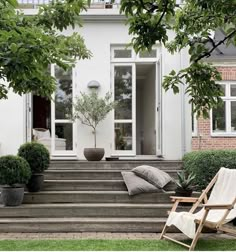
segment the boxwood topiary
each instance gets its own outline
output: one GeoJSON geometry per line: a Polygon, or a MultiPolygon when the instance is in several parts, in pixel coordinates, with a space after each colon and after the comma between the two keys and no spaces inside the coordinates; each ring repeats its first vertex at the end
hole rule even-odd
{"type": "Polygon", "coordinates": [[[13,186],[16,184],[26,184],[29,180],[31,176],[31,170],[29,165],[27,161],[19,156],[7,155],[8,156],[4,156],[0,157],[0,184],[3,185],[8,185],[13,186]]]}
{"type": "Polygon", "coordinates": [[[197,189],[201,190],[205,188],[209,183],[221,167],[224,167],[232,169],[236,169],[236,150],[208,150],[204,151],[199,151],[187,153],[183,158],[183,169],[187,171],[188,173],[192,173],[195,174],[194,184],[197,186],[197,189]]]}
{"type": "Polygon", "coordinates": [[[26,143],[20,146],[19,150],[18,151],[18,155],[22,157],[29,163],[32,173],[41,173],[48,168],[50,160],[50,156],[49,152],[44,145],[41,144],[36,142],[29,142],[31,143],[26,143]]]}

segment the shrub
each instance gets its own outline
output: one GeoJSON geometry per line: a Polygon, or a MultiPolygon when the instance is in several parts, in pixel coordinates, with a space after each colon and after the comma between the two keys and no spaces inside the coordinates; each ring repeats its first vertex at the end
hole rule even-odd
{"type": "Polygon", "coordinates": [[[19,150],[18,151],[18,155],[22,157],[29,163],[32,173],[41,173],[48,168],[50,160],[50,156],[49,152],[44,145],[41,144],[36,142],[32,142],[30,143],[26,143],[20,146],[19,150]]]}
{"type": "Polygon", "coordinates": [[[27,161],[24,159],[20,157],[11,155],[6,155],[8,156],[4,156],[0,157],[0,184],[3,185],[7,185],[14,186],[14,184],[26,184],[29,180],[31,176],[31,172],[30,167],[27,161]]]}
{"type": "Polygon", "coordinates": [[[187,171],[189,173],[193,173],[195,176],[194,183],[197,187],[197,189],[203,190],[209,183],[221,167],[224,167],[232,169],[236,169],[236,150],[209,150],[207,151],[200,151],[187,153],[183,158],[183,169],[187,171]]]}

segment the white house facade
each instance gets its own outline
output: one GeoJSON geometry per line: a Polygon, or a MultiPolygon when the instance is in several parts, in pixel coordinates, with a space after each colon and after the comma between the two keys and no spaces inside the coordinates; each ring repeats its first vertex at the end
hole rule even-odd
{"type": "MultiPolygon", "coordinates": [[[[73,100],[82,92],[89,92],[92,86],[96,86],[100,96],[104,96],[107,92],[111,92],[115,100],[119,101],[120,106],[109,114],[98,126],[97,135],[97,147],[105,147],[105,157],[116,156],[123,158],[141,159],[162,157],[166,160],[180,160],[184,153],[191,150],[192,127],[191,123],[191,107],[184,93],[184,87],[180,87],[180,94],[174,95],[172,91],[165,92],[162,87],[163,78],[173,69],[178,70],[188,65],[188,55],[186,50],[172,55],[161,45],[156,45],[150,53],[144,53],[136,54],[132,48],[127,47],[131,40],[125,21],[125,16],[119,14],[119,8],[114,8],[90,8],[86,13],[82,13],[83,27],[75,27],[75,29],[68,29],[63,33],[68,34],[77,31],[84,37],[86,46],[93,53],[91,59],[78,61],[71,71],[64,72],[56,66],[51,66],[50,72],[57,80],[57,90],[53,96],[52,101],[30,94],[19,96],[10,92],[8,99],[0,101],[0,112],[1,116],[0,133],[1,155],[15,154],[22,143],[30,141],[37,135],[50,151],[52,159],[75,159],[84,160],[83,149],[87,147],[93,147],[93,134],[89,128],[78,121],[72,122],[68,117],[67,113],[72,107],[73,100]]],[[[38,10],[26,9],[25,14],[33,14],[38,10]]],[[[169,34],[170,38],[175,34],[169,34]]]]}

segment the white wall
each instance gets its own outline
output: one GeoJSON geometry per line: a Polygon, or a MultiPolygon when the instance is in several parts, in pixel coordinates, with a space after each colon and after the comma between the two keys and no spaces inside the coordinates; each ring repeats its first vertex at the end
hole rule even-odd
{"type": "Polygon", "coordinates": [[[0,155],[16,154],[19,147],[24,141],[24,109],[23,97],[17,95],[10,92],[8,96],[8,99],[6,100],[1,99],[0,102],[0,142],[1,146],[0,155]]]}
{"type": "MultiPolygon", "coordinates": [[[[87,87],[87,83],[92,80],[96,80],[101,83],[101,87],[99,91],[101,95],[105,95],[106,92],[111,91],[111,75],[110,52],[110,46],[116,44],[126,44],[130,42],[131,38],[128,34],[128,27],[121,21],[112,22],[108,21],[100,22],[96,20],[92,21],[84,21],[84,28],[76,28],[84,38],[86,45],[94,55],[90,60],[82,60],[76,64],[75,73],[76,71],[76,89],[75,91],[78,95],[80,91],[88,91],[87,87]]],[[[183,147],[182,116],[181,95],[174,95],[172,91],[164,92],[162,89],[162,153],[166,160],[181,159],[183,152],[183,147]]],[[[24,107],[23,98],[10,93],[8,100],[0,100],[0,141],[2,145],[2,154],[15,154],[20,145],[24,140],[24,107]]],[[[105,156],[110,156],[112,148],[113,125],[111,112],[106,119],[98,126],[97,139],[97,147],[105,147],[105,156]]],[[[93,135],[90,128],[79,123],[78,122],[76,142],[77,140],[77,153],[79,159],[84,159],[83,152],[84,147],[93,147],[93,135]]],[[[180,54],[170,55],[166,49],[162,48],[161,73],[162,77],[167,74],[173,69],[179,70],[181,66],[180,54]]],[[[191,129],[190,118],[185,122],[185,132],[188,134],[185,139],[187,149],[189,149],[191,141],[191,134],[189,135],[191,129]]],[[[70,34],[74,30],[68,30],[64,33],[70,34]]],[[[187,55],[183,55],[182,62],[186,59],[187,55]]],[[[187,114],[186,118],[188,118],[189,111],[187,107],[187,114]]]]}

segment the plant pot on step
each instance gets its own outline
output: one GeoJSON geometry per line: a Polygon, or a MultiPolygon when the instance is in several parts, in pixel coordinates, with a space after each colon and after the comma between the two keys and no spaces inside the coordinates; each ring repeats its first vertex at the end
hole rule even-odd
{"type": "Polygon", "coordinates": [[[99,161],[103,158],[105,153],[104,148],[85,148],[84,150],[84,154],[85,158],[89,161],[99,161]]]}
{"type": "Polygon", "coordinates": [[[2,204],[5,206],[17,206],[21,205],[24,197],[24,187],[3,187],[1,193],[2,200],[2,204]]]}
{"type": "Polygon", "coordinates": [[[32,174],[32,175],[27,185],[28,191],[31,192],[37,192],[41,191],[41,190],[43,186],[44,179],[44,175],[42,174],[32,174]]]}

